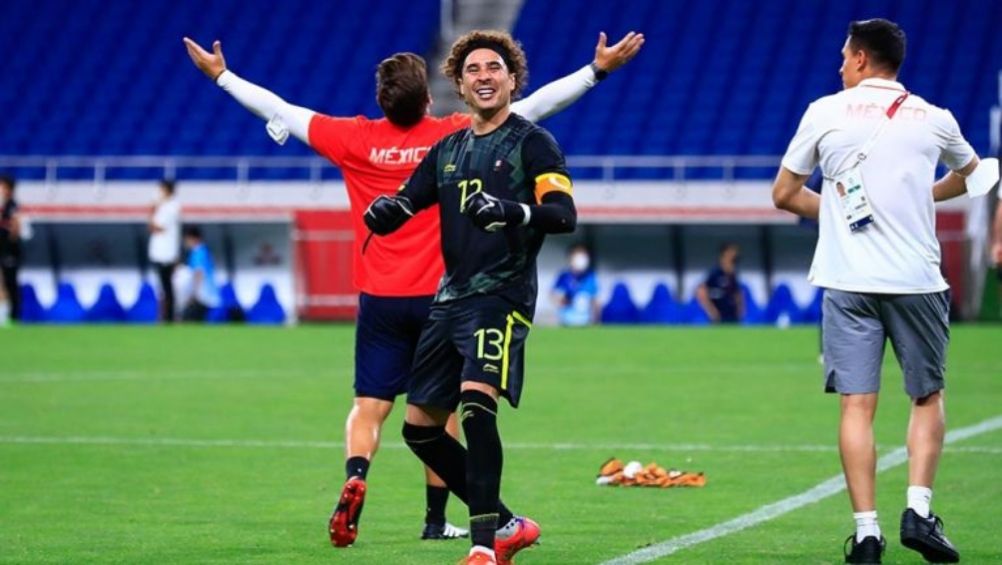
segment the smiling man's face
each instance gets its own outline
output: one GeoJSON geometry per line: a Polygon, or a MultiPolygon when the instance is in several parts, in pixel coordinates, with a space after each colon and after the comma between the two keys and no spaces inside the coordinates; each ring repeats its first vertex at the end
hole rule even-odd
{"type": "Polygon", "coordinates": [[[461,92],[466,103],[475,111],[479,113],[491,113],[508,105],[511,101],[512,93],[515,89],[515,78],[509,71],[501,55],[491,49],[480,48],[472,51],[467,55],[463,65],[461,88],[461,92]]]}

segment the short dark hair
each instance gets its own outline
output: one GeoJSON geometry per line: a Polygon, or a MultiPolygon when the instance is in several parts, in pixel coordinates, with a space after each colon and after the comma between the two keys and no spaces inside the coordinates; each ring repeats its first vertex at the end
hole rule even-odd
{"type": "Polygon", "coordinates": [[[416,124],[426,115],[430,97],[426,64],[423,58],[413,53],[402,52],[385,59],[378,65],[376,74],[377,92],[377,102],[389,121],[399,126],[408,127],[416,124]]]}
{"type": "Polygon", "coordinates": [[[175,181],[168,179],[161,179],[159,182],[160,187],[164,189],[168,194],[173,195],[175,194],[175,181]]]}
{"type": "Polygon", "coordinates": [[[865,51],[874,64],[897,74],[904,60],[906,52],[906,36],[903,30],[895,23],[885,19],[878,18],[874,19],[851,22],[848,29],[849,44],[852,49],[865,51]]]}
{"type": "Polygon", "coordinates": [[[731,249],[733,249],[737,252],[740,252],[740,247],[737,242],[730,241],[724,243],[720,245],[718,255],[722,256],[726,252],[731,249]]]}
{"type": "Polygon", "coordinates": [[[0,174],[0,184],[7,185],[10,189],[12,193],[16,186],[16,179],[11,175],[7,173],[2,173],[4,174],[0,174]]]}
{"type": "Polygon", "coordinates": [[[511,96],[516,99],[528,81],[528,72],[526,56],[520,44],[508,32],[493,30],[474,30],[457,39],[452,46],[448,58],[442,65],[442,71],[453,83],[456,93],[460,94],[460,86],[462,79],[462,69],[466,58],[470,52],[480,48],[487,48],[495,51],[502,57],[509,73],[515,77],[515,88],[511,96]]]}
{"type": "Polygon", "coordinates": [[[200,240],[202,239],[202,231],[198,226],[194,225],[188,225],[183,228],[183,236],[192,238],[200,240]]]}

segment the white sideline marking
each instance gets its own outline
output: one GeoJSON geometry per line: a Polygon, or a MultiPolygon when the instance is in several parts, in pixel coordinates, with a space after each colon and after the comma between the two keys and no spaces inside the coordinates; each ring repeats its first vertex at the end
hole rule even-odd
{"type": "MultiPolygon", "coordinates": [[[[274,448],[286,449],[293,448],[341,449],[345,443],[338,441],[304,440],[200,439],[196,438],[81,436],[0,436],[0,443],[13,444],[113,445],[167,446],[196,447],[274,448]]],[[[531,443],[511,442],[505,444],[505,448],[520,450],[548,450],[567,451],[592,450],[678,451],[729,452],[838,452],[834,447],[821,445],[747,445],[671,444],[643,443],[630,444],[576,443],[531,443]]],[[[407,449],[403,442],[384,442],[380,447],[391,449],[407,449]]]]}
{"type": "Polygon", "coordinates": [[[269,370],[231,370],[216,372],[206,369],[197,370],[163,371],[139,371],[131,370],[109,371],[104,370],[61,372],[27,372],[8,377],[0,378],[0,384],[29,383],[53,383],[107,381],[147,381],[170,380],[208,380],[290,378],[315,377],[319,378],[340,377],[338,373],[311,373],[301,370],[291,371],[269,370]]]}
{"type": "MultiPolygon", "coordinates": [[[[49,383],[105,381],[188,380],[211,380],[297,377],[301,378],[308,377],[312,378],[351,377],[351,370],[326,370],[322,372],[311,372],[300,369],[294,370],[229,369],[218,371],[210,369],[165,370],[161,369],[139,370],[122,369],[118,370],[26,371],[9,373],[0,379],[0,384],[21,383],[49,383]]],[[[747,364],[741,365],[718,365],[714,367],[675,365],[672,370],[687,374],[746,374],[751,366],[747,364]]],[[[788,363],[762,365],[756,366],[775,372],[802,373],[806,368],[817,367],[813,362],[797,364],[788,363]]],[[[546,369],[547,374],[577,374],[577,370],[556,367],[546,369]]],[[[631,370],[631,367],[621,365],[619,370],[631,370]]],[[[638,366],[636,370],[644,370],[638,366]]]]}
{"type": "MultiPolygon", "coordinates": [[[[602,565],[631,565],[645,563],[668,556],[687,548],[744,530],[839,493],[846,487],[843,475],[838,475],[827,480],[804,492],[761,507],[745,514],[702,530],[669,539],[602,563],[602,565]]],[[[973,425],[951,431],[946,434],[945,443],[948,444],[993,431],[1002,429],[1002,416],[998,416],[973,425]]],[[[877,466],[878,473],[900,465],[907,461],[907,451],[905,447],[900,447],[878,459],[877,466]]]]}
{"type": "MultiPolygon", "coordinates": [[[[98,445],[131,445],[157,447],[168,446],[206,448],[220,447],[237,448],[321,449],[342,449],[345,443],[337,441],[309,440],[272,440],[150,437],[74,436],[0,436],[0,444],[98,445]]],[[[590,450],[710,452],[764,453],[805,452],[837,453],[837,448],[832,446],[806,444],[800,445],[753,445],[667,444],[647,443],[625,444],[579,443],[534,443],[512,442],[504,444],[506,449],[527,450],[584,451],[590,450]]],[[[969,447],[948,447],[943,451],[952,452],[1002,455],[1002,447],[973,446],[969,447]]],[[[386,449],[406,449],[405,443],[397,442],[386,442],[380,446],[386,449]]]]}

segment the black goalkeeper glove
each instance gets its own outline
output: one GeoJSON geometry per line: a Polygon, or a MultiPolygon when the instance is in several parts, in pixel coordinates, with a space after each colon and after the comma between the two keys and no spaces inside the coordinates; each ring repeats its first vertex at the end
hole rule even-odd
{"type": "Polygon", "coordinates": [[[397,230],[414,215],[412,202],[405,196],[400,195],[390,196],[380,195],[370,205],[364,214],[364,221],[366,225],[373,233],[381,236],[389,234],[397,230]]]}
{"type": "Polygon", "coordinates": [[[518,203],[499,199],[482,191],[478,191],[468,196],[464,203],[463,213],[470,218],[477,227],[488,232],[493,232],[511,225],[523,225],[527,217],[525,208],[518,203]]]}

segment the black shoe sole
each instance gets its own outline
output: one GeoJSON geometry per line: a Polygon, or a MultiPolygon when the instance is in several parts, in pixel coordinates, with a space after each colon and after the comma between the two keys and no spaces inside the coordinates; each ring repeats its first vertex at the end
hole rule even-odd
{"type": "Polygon", "coordinates": [[[955,563],[959,562],[959,555],[943,550],[936,546],[931,545],[916,537],[908,537],[902,536],[900,541],[904,546],[921,554],[925,560],[931,563],[955,563]]]}

